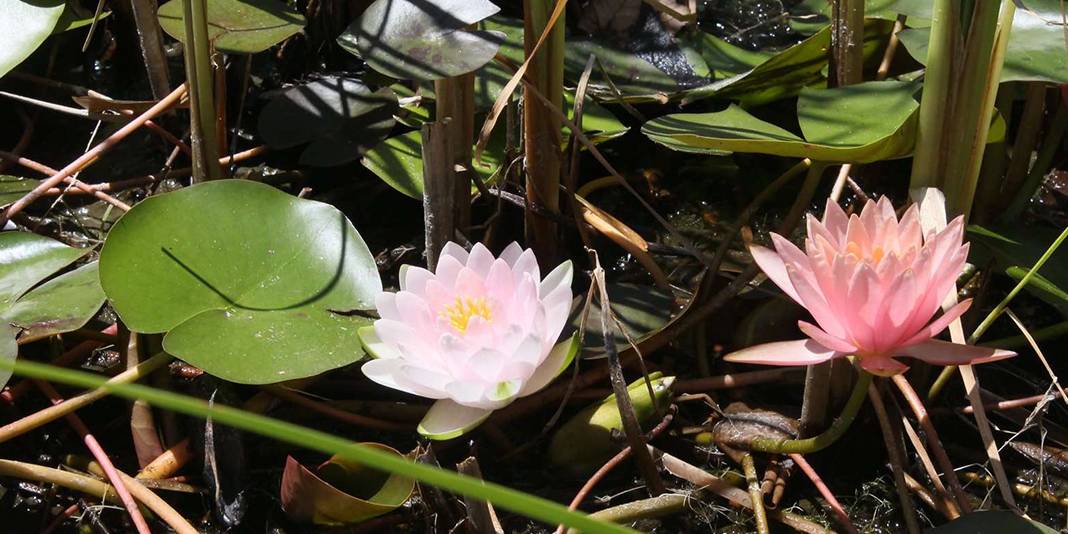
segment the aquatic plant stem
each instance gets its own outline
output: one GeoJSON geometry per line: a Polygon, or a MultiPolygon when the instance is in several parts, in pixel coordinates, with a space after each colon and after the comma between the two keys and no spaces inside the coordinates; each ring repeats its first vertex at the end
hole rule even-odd
{"type": "Polygon", "coordinates": [[[804,439],[778,439],[759,437],[737,445],[753,451],[781,454],[797,453],[802,454],[807,454],[819,451],[829,446],[838,440],[852,424],[866,397],[867,388],[872,380],[872,375],[858,368],[858,376],[851,394],[837,419],[822,434],[804,439]]]}
{"type": "Polygon", "coordinates": [[[891,379],[900,391],[916,417],[927,437],[928,445],[933,452],[935,459],[939,464],[950,491],[960,509],[965,513],[971,512],[971,507],[957,477],[955,469],[944,448],[937,432],[922,401],[906,378],[902,374],[894,375],[891,379]]]}
{"type": "Polygon", "coordinates": [[[563,524],[579,529],[588,534],[635,534],[633,530],[619,525],[609,524],[569,510],[557,503],[494,483],[473,479],[445,470],[421,464],[323,432],[216,403],[210,405],[204,400],[136,384],[111,382],[89,373],[60,368],[24,360],[13,362],[0,360],[0,368],[12,369],[16,374],[82,387],[99,388],[107,393],[131,399],[143,399],[159,409],[165,409],[200,417],[210,417],[214,422],[254,433],[286,443],[328,454],[336,454],[348,460],[361,463],[380,471],[399,474],[453,492],[491,502],[498,506],[550,524],[563,524]]]}
{"type": "MultiPolygon", "coordinates": [[[[1068,227],[1066,227],[1037,261],[1019,281],[1009,293],[999,302],[976,328],[968,338],[968,344],[975,344],[1005,310],[1008,305],[1015,297],[1030,281],[1061,245],[1068,236],[1068,227]]],[[[940,393],[958,366],[946,366],[929,389],[927,396],[929,400],[934,400],[940,393]]]]}
{"type": "Polygon", "coordinates": [[[789,457],[797,464],[810,480],[819,492],[847,532],[851,534],[858,534],[857,530],[850,519],[844,508],[811,465],[807,461],[802,454],[790,454],[789,457]]]}
{"type": "MultiPolygon", "coordinates": [[[[560,120],[530,91],[525,89],[523,96],[523,127],[525,158],[527,199],[532,204],[540,206],[553,213],[559,213],[559,190],[562,165],[560,120]]],[[[524,38],[526,53],[530,58],[529,77],[539,94],[555,106],[559,106],[563,101],[563,83],[565,34],[563,13],[553,21],[551,16],[556,3],[552,0],[523,0],[524,38]],[[540,49],[534,50],[536,40],[552,22],[552,29],[540,49]]],[[[555,264],[557,253],[557,224],[551,219],[529,212],[526,216],[527,237],[542,266],[555,264]]]]}
{"type": "Polygon", "coordinates": [[[221,169],[217,164],[219,149],[214,92],[214,82],[211,53],[211,46],[208,30],[206,0],[182,0],[185,39],[183,51],[187,81],[189,89],[190,119],[190,137],[193,150],[192,177],[193,183],[220,178],[222,174],[221,169]]]}
{"type": "Polygon", "coordinates": [[[935,0],[932,9],[931,26],[922,94],[918,115],[915,148],[911,173],[910,190],[922,187],[938,187],[942,183],[944,167],[943,158],[947,151],[951,132],[947,130],[950,124],[955,66],[959,45],[961,3],[957,0],[935,0]]]}
{"type": "MultiPolygon", "coordinates": [[[[23,418],[0,427],[0,443],[5,442],[84,407],[107,396],[110,391],[105,387],[96,387],[92,391],[70,398],[64,402],[36,412],[23,418]]],[[[101,382],[109,385],[126,384],[137,380],[151,373],[169,363],[173,358],[167,353],[159,353],[134,367],[107,380],[101,379],[101,382]]]]}
{"type": "MultiPolygon", "coordinates": [[[[84,443],[103,471],[114,488],[139,534],[151,534],[151,531],[129,490],[105,451],[81,419],[74,412],[66,415],[67,421],[82,438],[84,443]]],[[[55,405],[63,402],[63,398],[50,383],[38,380],[34,382],[38,387],[51,401],[55,405]]]]}
{"type": "Polygon", "coordinates": [[[906,528],[909,534],[920,534],[921,530],[916,510],[906,485],[905,474],[905,456],[901,446],[900,434],[896,430],[888,415],[879,390],[875,385],[871,384],[868,388],[868,395],[880,425],[881,432],[887,451],[891,474],[895,482],[895,487],[906,528]]]}
{"type": "Polygon", "coordinates": [[[171,108],[177,104],[186,91],[186,86],[183,84],[136,118],[132,120],[107,138],[61,169],[49,178],[41,181],[35,188],[6,208],[0,215],[0,227],[4,226],[9,219],[39,198],[47,191],[90,165],[102,155],[143,125],[150,119],[171,108]]]}
{"type": "Polygon", "coordinates": [[[741,463],[747,484],[747,489],[752,505],[752,509],[755,526],[757,534],[768,534],[769,530],[766,513],[763,500],[763,494],[760,487],[760,484],[752,454],[748,453],[744,453],[741,459],[741,463]]]}

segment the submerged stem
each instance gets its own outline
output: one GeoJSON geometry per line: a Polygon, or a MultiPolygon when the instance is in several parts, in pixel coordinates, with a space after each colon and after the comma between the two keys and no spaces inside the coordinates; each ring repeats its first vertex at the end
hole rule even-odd
{"type": "Polygon", "coordinates": [[[810,438],[802,439],[785,440],[768,438],[756,438],[744,445],[750,450],[755,451],[783,454],[795,453],[806,454],[817,452],[829,446],[838,440],[852,424],[866,397],[868,387],[872,380],[872,374],[858,369],[858,376],[853,389],[841,413],[826,431],[810,438]]]}

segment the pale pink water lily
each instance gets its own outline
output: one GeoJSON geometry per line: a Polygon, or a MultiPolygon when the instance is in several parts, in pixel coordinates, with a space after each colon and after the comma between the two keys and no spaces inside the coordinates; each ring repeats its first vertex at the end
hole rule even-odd
{"type": "Polygon", "coordinates": [[[400,272],[400,292],[378,294],[375,305],[381,318],[359,332],[365,347],[375,359],[363,364],[362,371],[370,379],[386,387],[437,400],[418,427],[420,433],[434,439],[451,439],[477,426],[495,410],[545,387],[568,366],[578,349],[572,339],[557,342],[567,321],[572,301],[572,264],[566,261],[542,279],[534,253],[512,242],[497,258],[482,244],[475,244],[469,253],[451,241],[443,249],[434,273],[420,267],[406,266],[400,272]]]}
{"type": "Polygon", "coordinates": [[[882,377],[904,372],[909,367],[894,358],[907,356],[938,365],[982,363],[1016,355],[1010,351],[953,343],[932,339],[969,308],[971,300],[964,300],[932,321],[944,299],[956,288],[955,283],[965,264],[969,246],[962,243],[964,221],[960,216],[949,223],[945,228],[924,238],[916,205],[911,206],[899,220],[889,199],[867,202],[860,215],[848,216],[836,203],[828,201],[822,222],[809,214],[804,251],[778,234],[772,234],[775,251],[754,245],[750,251],[763,272],[783,291],[811,313],[816,324],[799,320],[799,328],[809,339],[769,343],[740,350],[724,357],[728,361],[773,365],[809,365],[852,354],[863,369],[882,377]]]}

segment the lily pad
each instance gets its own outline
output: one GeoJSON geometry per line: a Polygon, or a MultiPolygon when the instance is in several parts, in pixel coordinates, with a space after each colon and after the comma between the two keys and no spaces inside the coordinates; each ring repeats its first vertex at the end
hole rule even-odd
{"type": "MultiPolygon", "coordinates": [[[[626,334],[616,331],[612,334],[618,349],[622,350],[629,347],[628,338],[637,343],[656,333],[669,323],[677,309],[674,296],[671,292],[656,287],[631,284],[609,284],[607,288],[611,304],[610,309],[626,330],[626,334]]],[[[603,356],[604,341],[600,326],[600,316],[601,310],[598,298],[593,300],[587,321],[587,330],[583,337],[583,357],[588,359],[603,356]]],[[[564,333],[578,332],[586,296],[583,292],[574,298],[571,309],[569,323],[564,333]]]]}
{"type": "MultiPolygon", "coordinates": [[[[282,478],[281,489],[281,501],[286,514],[293,520],[327,526],[338,526],[358,523],[389,512],[404,504],[412,494],[415,484],[413,480],[378,470],[336,456],[331,458],[313,470],[302,465],[292,457],[288,457],[282,478]]],[[[373,443],[363,443],[363,445],[401,456],[399,452],[389,446],[373,443]]]]}
{"type": "MultiPolygon", "coordinates": [[[[1068,83],[1068,58],[1059,0],[1021,0],[1015,13],[1007,47],[1000,82],[1021,81],[1035,81],[1059,84],[1068,83]]],[[[910,28],[899,33],[899,38],[912,57],[922,64],[926,63],[930,32],[930,28],[910,28]]]]}
{"type": "MultiPolygon", "coordinates": [[[[711,97],[735,99],[747,106],[757,105],[796,95],[804,88],[825,84],[829,48],[831,43],[830,27],[823,29],[801,42],[769,58],[747,71],[686,92],[683,101],[688,102],[711,97]]],[[[863,53],[868,58],[884,44],[892,26],[888,21],[869,19],[865,21],[863,53]]]]}
{"type": "Polygon", "coordinates": [[[979,511],[966,514],[942,526],[926,530],[926,534],[1056,534],[1058,531],[1037,522],[1016,515],[1008,511],[979,511]]]}
{"type": "MultiPolygon", "coordinates": [[[[0,237],[0,359],[13,360],[17,355],[17,338],[26,327],[34,338],[77,329],[87,322],[103,302],[96,279],[93,263],[35,288],[39,283],[84,255],[86,250],[70,247],[52,239],[26,232],[1,232],[0,237]]],[[[0,375],[0,389],[10,377],[10,372],[4,370],[0,375]]]]}
{"type": "Polygon", "coordinates": [[[0,175],[0,207],[13,203],[30,191],[39,184],[39,181],[32,179],[6,175],[0,175]]]}
{"type": "MultiPolygon", "coordinates": [[[[874,18],[892,21],[896,20],[898,15],[906,15],[909,26],[914,27],[928,25],[932,12],[933,3],[929,0],[865,0],[864,5],[865,11],[864,18],[874,18]]],[[[825,28],[830,24],[831,4],[824,0],[804,0],[790,9],[790,25],[794,30],[806,35],[812,34],[825,28]]]]}
{"type": "MultiPolygon", "coordinates": [[[[305,17],[280,0],[212,0],[207,2],[208,36],[215,49],[222,52],[251,54],[263,51],[281,42],[300,31],[306,23],[305,17]]],[[[184,42],[185,34],[182,0],[171,0],[159,7],[158,16],[162,29],[179,42],[184,42]]]]}
{"type": "Polygon", "coordinates": [[[0,77],[5,75],[16,66],[28,57],[51,35],[65,8],[65,0],[0,0],[0,37],[0,77]]]}
{"type": "Polygon", "coordinates": [[[238,383],[263,384],[311,376],[355,362],[363,356],[355,331],[370,320],[338,311],[371,309],[382,284],[373,258],[362,239],[342,213],[329,205],[297,198],[262,183],[239,180],[220,180],[145,199],[120,219],[109,234],[101,251],[100,276],[102,286],[116,311],[131,330],[144,333],[166,333],[162,344],[168,352],[218,377],[238,383]]]}
{"type": "Polygon", "coordinates": [[[20,338],[25,342],[75,330],[85,325],[101,307],[105,300],[105,296],[99,282],[97,262],[92,262],[70,272],[52,279],[24,295],[6,311],[2,313],[3,320],[21,330],[20,338]]]}
{"type": "Polygon", "coordinates": [[[504,35],[494,31],[468,30],[468,26],[477,23],[499,11],[497,6],[486,0],[376,0],[338,38],[339,45],[346,50],[363,58],[373,70],[398,79],[431,80],[455,76],[471,72],[489,62],[495,56],[504,35]]]}
{"type": "MultiPolygon", "coordinates": [[[[423,189],[421,137],[419,130],[391,137],[368,151],[360,162],[396,190],[414,199],[422,199],[423,189]]],[[[587,98],[584,104],[583,125],[584,133],[592,143],[601,143],[624,135],[629,129],[604,107],[587,98]]],[[[473,161],[473,167],[483,182],[489,184],[501,168],[504,148],[503,130],[499,129],[491,138],[483,154],[481,163],[473,161]]],[[[569,118],[573,118],[573,93],[564,93],[569,118]]],[[[570,130],[565,126],[563,138],[565,144],[569,137],[570,130]]],[[[478,81],[482,78],[476,78],[476,103],[479,99],[478,81]]]]}
{"type": "Polygon", "coordinates": [[[385,88],[374,91],[357,79],[330,76],[290,88],[278,95],[263,109],[259,119],[259,132],[269,146],[276,149],[285,149],[308,143],[300,157],[300,163],[323,167],[340,165],[358,158],[384,138],[396,123],[393,116],[397,108],[397,98],[391,89],[385,88]]]}
{"type": "Polygon", "coordinates": [[[641,130],[651,139],[670,148],[686,145],[696,149],[724,153],[735,152],[758,153],[790,157],[806,157],[823,162],[868,162],[905,156],[910,153],[914,142],[911,124],[918,105],[912,97],[917,87],[909,82],[871,82],[833,89],[803,89],[798,100],[798,121],[806,140],[780,127],[758,119],[734,104],[721,112],[672,114],[647,122],[641,130]]]}

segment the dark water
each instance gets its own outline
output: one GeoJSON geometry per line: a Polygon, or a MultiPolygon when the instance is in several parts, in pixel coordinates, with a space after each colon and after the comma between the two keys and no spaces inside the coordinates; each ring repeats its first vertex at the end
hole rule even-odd
{"type": "Polygon", "coordinates": [[[756,50],[789,46],[801,40],[801,36],[788,25],[788,10],[800,2],[796,0],[704,0],[700,16],[700,25],[701,29],[723,39],[732,44],[751,50],[756,50]]]}

